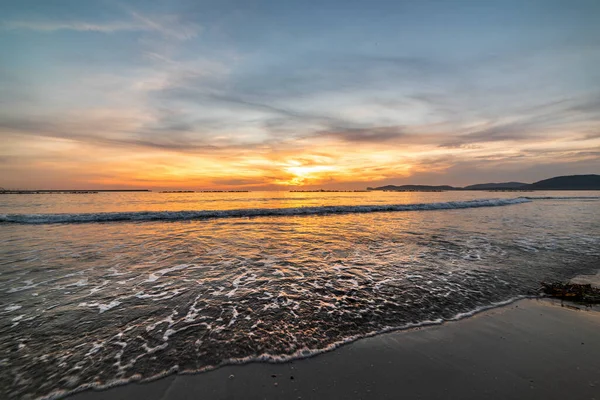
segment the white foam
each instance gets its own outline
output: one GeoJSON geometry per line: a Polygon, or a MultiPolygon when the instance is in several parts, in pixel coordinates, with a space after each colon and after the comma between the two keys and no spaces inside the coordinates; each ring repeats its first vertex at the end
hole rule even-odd
{"type": "Polygon", "coordinates": [[[156,294],[148,294],[144,292],[139,292],[134,295],[134,297],[141,299],[151,299],[154,301],[159,301],[169,299],[174,297],[184,292],[186,290],[182,289],[173,289],[173,290],[161,292],[156,294]]]}
{"type": "Polygon", "coordinates": [[[448,321],[455,321],[466,318],[487,310],[496,308],[508,305],[516,301],[530,297],[528,296],[517,296],[504,301],[497,302],[484,306],[479,307],[472,310],[468,312],[460,313],[452,318],[448,319],[448,321]]]}
{"type": "Polygon", "coordinates": [[[64,288],[73,287],[73,286],[78,287],[87,286],[88,284],[88,279],[86,278],[82,279],[81,279],[76,282],[69,284],[65,285],[64,288]]]}
{"type": "Polygon", "coordinates": [[[121,304],[121,302],[116,300],[114,300],[107,304],[104,304],[96,302],[88,303],[84,302],[79,304],[78,306],[81,307],[98,307],[99,311],[100,314],[105,312],[111,309],[116,307],[121,304]]]}
{"type": "Polygon", "coordinates": [[[26,285],[19,287],[11,288],[6,292],[9,293],[14,293],[26,290],[37,287],[38,286],[43,283],[46,283],[46,281],[33,284],[33,280],[27,280],[22,282],[26,285]]]}
{"type": "Polygon", "coordinates": [[[170,327],[174,324],[174,320],[173,318],[177,315],[177,311],[174,310],[169,316],[163,319],[151,324],[146,327],[146,331],[149,332],[153,330],[158,326],[161,324],[166,323],[168,324],[168,327],[170,327]]]}
{"type": "Polygon", "coordinates": [[[538,196],[540,197],[532,196],[524,196],[520,197],[523,198],[531,200],[600,200],[600,196],[538,196]]]}
{"type": "MultiPolygon", "coordinates": [[[[304,347],[290,354],[282,355],[267,353],[240,358],[232,358],[224,360],[217,365],[209,365],[198,369],[188,370],[181,370],[179,366],[175,365],[155,375],[143,379],[138,373],[125,379],[118,378],[102,384],[94,383],[81,385],[73,390],[68,391],[64,390],[57,391],[41,398],[40,400],[52,400],[60,398],[89,389],[98,389],[102,390],[135,382],[148,382],[157,380],[176,373],[183,374],[193,374],[210,371],[228,365],[235,365],[256,362],[283,363],[300,359],[308,358],[337,349],[341,346],[351,343],[357,340],[395,331],[407,330],[443,324],[447,321],[455,321],[469,317],[486,310],[505,306],[514,302],[529,297],[527,296],[519,296],[507,300],[480,307],[468,312],[458,314],[447,320],[440,319],[428,320],[417,323],[410,323],[399,326],[386,328],[364,334],[354,335],[318,349],[311,349],[304,347]]],[[[155,347],[142,346],[147,352],[136,357],[125,366],[121,366],[121,357],[128,343],[122,342],[115,342],[122,347],[115,356],[117,366],[121,371],[134,364],[139,358],[165,348],[169,345],[163,336],[164,343],[155,347]]],[[[255,328],[263,321],[259,320],[249,329],[255,328]]],[[[169,333],[166,338],[176,332],[168,328],[169,333]]]]}
{"type": "Polygon", "coordinates": [[[164,275],[170,272],[172,272],[182,270],[189,267],[191,265],[189,264],[180,264],[182,265],[177,265],[173,267],[162,269],[150,274],[146,282],[153,282],[157,280],[164,275]]]}
{"type": "Polygon", "coordinates": [[[92,347],[85,355],[86,357],[92,355],[96,353],[102,348],[104,347],[104,343],[94,343],[93,342],[92,347]]]}
{"type": "Polygon", "coordinates": [[[142,347],[146,352],[148,354],[152,354],[160,350],[162,350],[168,347],[168,342],[164,342],[163,344],[153,347],[149,347],[145,342],[142,346],[142,347]]]}
{"type": "Polygon", "coordinates": [[[202,297],[197,295],[192,304],[188,310],[188,312],[184,318],[184,321],[189,323],[190,322],[194,322],[197,317],[198,317],[200,309],[197,308],[198,302],[198,300],[202,297]]]}
{"type": "Polygon", "coordinates": [[[249,283],[256,281],[256,274],[252,274],[244,273],[234,279],[232,283],[233,289],[224,296],[231,297],[237,292],[237,291],[240,286],[244,286],[249,283]],[[243,283],[241,282],[244,281],[243,283]]]}
{"type": "Polygon", "coordinates": [[[236,321],[239,314],[235,306],[234,306],[232,310],[233,315],[228,325],[229,326],[233,325],[236,321]]]}
{"type": "Polygon", "coordinates": [[[98,286],[94,287],[90,289],[90,295],[100,291],[104,289],[106,285],[110,283],[110,281],[108,280],[103,280],[103,282],[98,286]]]}

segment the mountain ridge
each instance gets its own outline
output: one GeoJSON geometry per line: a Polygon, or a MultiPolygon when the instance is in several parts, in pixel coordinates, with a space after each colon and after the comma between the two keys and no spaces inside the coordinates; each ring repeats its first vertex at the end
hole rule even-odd
{"type": "Polygon", "coordinates": [[[587,175],[577,175],[559,176],[539,181],[525,186],[524,188],[531,190],[600,190],[600,175],[589,174],[587,175]]]}
{"type": "Polygon", "coordinates": [[[464,190],[474,190],[507,189],[517,189],[528,185],[527,183],[517,182],[502,182],[500,183],[487,183],[470,185],[462,188],[464,190]]]}
{"type": "Polygon", "coordinates": [[[455,187],[448,185],[417,185],[413,184],[407,185],[388,185],[377,187],[367,187],[367,190],[371,190],[376,191],[380,190],[387,191],[430,191],[471,190],[509,190],[513,189],[518,190],[600,190],[600,175],[594,174],[585,174],[583,175],[571,175],[559,176],[538,181],[530,184],[519,182],[511,182],[489,183],[476,184],[463,187],[455,187]]]}

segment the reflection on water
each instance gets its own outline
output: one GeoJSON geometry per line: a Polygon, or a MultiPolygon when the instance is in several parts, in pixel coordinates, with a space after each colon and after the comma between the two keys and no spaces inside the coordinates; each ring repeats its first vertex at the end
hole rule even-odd
{"type": "MultiPolygon", "coordinates": [[[[273,360],[309,355],[351,339],[387,329],[445,319],[521,295],[535,294],[539,280],[562,279],[593,270],[600,259],[599,201],[580,199],[535,201],[503,207],[413,212],[274,217],[168,222],[31,225],[7,224],[0,226],[0,297],[1,301],[0,344],[4,373],[0,378],[0,397],[17,398],[152,376],[174,370],[200,370],[234,360],[273,360]]],[[[489,193],[293,193],[291,200],[280,194],[269,194],[278,200],[264,200],[265,194],[247,194],[251,198],[235,199],[227,194],[210,194],[227,198],[198,206],[205,209],[253,207],[259,202],[268,207],[308,205],[400,203],[464,200],[489,193]]],[[[187,202],[209,194],[170,195],[165,194],[119,195],[111,205],[109,193],[103,201],[55,196],[49,204],[35,205],[36,199],[26,198],[9,212],[78,212],[152,209],[190,209],[187,202]]]]}
{"type": "MultiPolygon", "coordinates": [[[[381,192],[340,192],[336,193],[306,192],[259,192],[237,193],[164,193],[150,192],[128,193],[115,193],[79,194],[75,195],[63,194],[31,195],[2,195],[0,206],[0,213],[86,213],[109,212],[159,211],[202,210],[220,210],[250,208],[279,208],[321,206],[397,204],[407,204],[473,200],[483,198],[513,198],[525,193],[498,193],[466,191],[436,192],[381,192]]],[[[598,196],[598,192],[561,192],[570,195],[579,195],[598,196]]],[[[540,193],[548,193],[552,196],[557,194],[550,192],[535,192],[536,197],[540,193]]]]}

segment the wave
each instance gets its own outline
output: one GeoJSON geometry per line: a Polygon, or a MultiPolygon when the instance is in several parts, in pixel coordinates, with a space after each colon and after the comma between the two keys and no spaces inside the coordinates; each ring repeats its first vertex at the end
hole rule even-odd
{"type": "Polygon", "coordinates": [[[276,364],[305,359],[333,351],[343,346],[362,340],[389,333],[436,326],[469,318],[486,311],[504,307],[524,299],[535,299],[541,297],[537,296],[520,295],[508,299],[475,308],[470,311],[457,314],[450,318],[446,319],[441,318],[408,323],[398,326],[391,326],[365,333],[348,336],[323,347],[314,349],[302,348],[291,354],[276,354],[264,353],[246,357],[225,359],[215,364],[193,369],[183,369],[178,365],[172,366],[157,374],[147,377],[136,374],[128,378],[120,378],[111,380],[105,383],[93,383],[83,384],[72,390],[58,390],[39,398],[39,400],[58,400],[74,394],[90,390],[106,390],[137,382],[144,383],[156,381],[175,374],[182,375],[193,375],[213,371],[222,367],[234,365],[244,365],[258,362],[276,364]]]}
{"type": "Polygon", "coordinates": [[[0,214],[0,223],[37,224],[109,222],[126,221],[171,221],[194,220],[225,218],[236,218],[270,216],[298,216],[357,213],[414,211],[443,210],[503,206],[529,202],[533,200],[521,197],[509,199],[485,199],[431,203],[378,205],[334,206],[299,207],[293,208],[269,208],[214,210],[180,211],[149,211],[127,212],[81,213],[43,214],[0,214]]]}
{"type": "Polygon", "coordinates": [[[520,197],[523,198],[531,200],[600,200],[600,196],[538,196],[540,197],[532,196],[524,196],[520,197]]]}

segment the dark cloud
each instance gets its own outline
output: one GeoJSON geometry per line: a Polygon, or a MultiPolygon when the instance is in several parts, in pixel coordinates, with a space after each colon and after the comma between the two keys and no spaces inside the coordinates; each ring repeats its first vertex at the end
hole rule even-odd
{"type": "Polygon", "coordinates": [[[318,137],[329,137],[339,139],[348,142],[364,142],[379,143],[408,137],[408,135],[404,132],[403,127],[373,127],[375,128],[351,129],[329,130],[318,132],[318,137]]]}
{"type": "Polygon", "coordinates": [[[441,143],[439,147],[452,148],[459,148],[479,143],[505,141],[542,141],[554,139],[556,134],[560,134],[563,138],[566,131],[571,134],[580,130],[584,130],[583,140],[595,138],[595,132],[589,132],[589,129],[600,130],[600,108],[595,107],[600,104],[600,100],[594,96],[575,99],[557,101],[532,107],[523,111],[516,121],[506,122],[491,122],[485,127],[465,134],[461,134],[451,138],[445,142],[441,143]]]}
{"type": "Polygon", "coordinates": [[[223,185],[228,186],[240,186],[257,185],[261,185],[269,182],[262,178],[250,179],[248,178],[228,178],[224,179],[215,179],[211,180],[212,184],[219,186],[223,185]]]}
{"type": "Polygon", "coordinates": [[[593,157],[580,159],[575,152],[569,156],[557,153],[548,153],[549,157],[540,158],[532,154],[523,154],[513,155],[499,154],[477,159],[461,158],[457,156],[447,155],[420,160],[414,173],[410,177],[401,176],[391,177],[368,186],[380,186],[388,184],[451,184],[457,186],[465,186],[485,182],[497,182],[516,181],[530,183],[555,176],[597,173],[600,169],[600,157],[593,157]],[[435,166],[441,166],[442,170],[436,170],[435,166]]]}
{"type": "Polygon", "coordinates": [[[94,125],[94,121],[87,121],[83,119],[75,121],[71,118],[62,117],[41,118],[23,117],[19,118],[15,117],[0,116],[0,130],[11,133],[16,133],[27,136],[37,136],[78,141],[83,143],[124,147],[132,146],[175,151],[181,151],[218,150],[217,146],[196,141],[192,141],[185,137],[165,134],[157,135],[145,135],[139,132],[124,131],[116,123],[113,127],[110,120],[100,127],[94,125]]]}
{"type": "Polygon", "coordinates": [[[595,120],[600,120],[600,93],[595,95],[579,101],[573,106],[568,108],[569,111],[577,112],[584,114],[588,118],[592,118],[595,120]]]}
{"type": "Polygon", "coordinates": [[[448,143],[446,144],[442,144],[437,147],[441,147],[440,148],[463,150],[469,150],[480,149],[484,147],[482,145],[474,144],[454,143],[448,143]]]}
{"type": "Polygon", "coordinates": [[[245,110],[260,111],[264,113],[306,122],[333,123],[342,124],[346,122],[324,115],[318,115],[296,111],[282,107],[269,104],[253,98],[249,96],[243,96],[233,92],[221,92],[204,88],[204,83],[195,84],[194,79],[190,81],[182,82],[176,86],[155,92],[155,96],[168,101],[184,101],[201,105],[207,105],[213,107],[237,108],[245,110]]]}
{"type": "Polygon", "coordinates": [[[456,72],[456,66],[449,63],[443,63],[434,58],[385,55],[353,54],[334,58],[334,63],[339,66],[343,65],[347,66],[349,70],[356,74],[360,74],[364,77],[365,76],[377,77],[377,74],[383,74],[392,77],[401,77],[418,76],[422,78],[435,75],[446,75],[456,72]]]}
{"type": "Polygon", "coordinates": [[[540,135],[536,132],[532,132],[532,129],[537,129],[536,125],[529,122],[518,122],[514,123],[501,124],[478,130],[474,132],[456,137],[445,143],[440,144],[439,147],[446,148],[468,148],[473,145],[479,143],[503,141],[526,141],[543,138],[543,135],[540,135]]]}
{"type": "MultiPolygon", "coordinates": [[[[170,87],[151,94],[162,102],[184,102],[210,108],[264,113],[256,126],[255,121],[241,120],[239,127],[257,126],[272,138],[282,141],[301,138],[330,137],[349,142],[386,143],[390,142],[435,144],[442,148],[463,149],[475,149],[488,142],[510,141],[523,142],[551,139],[564,128],[584,129],[573,124],[594,121],[600,114],[596,108],[598,96],[580,99],[554,99],[543,104],[515,107],[509,102],[499,102],[517,96],[517,89],[511,86],[495,88],[496,93],[489,93],[490,88],[483,85],[481,79],[470,79],[454,65],[426,58],[394,56],[340,55],[316,55],[305,60],[287,60],[290,64],[265,66],[259,73],[236,75],[227,84],[210,81],[196,76],[186,76],[174,81],[170,87]],[[410,113],[414,108],[426,109],[430,118],[447,125],[445,131],[434,130],[435,134],[427,133],[414,135],[413,131],[423,131],[417,124],[396,126],[399,121],[385,120],[383,116],[376,117],[344,119],[335,115],[335,104],[321,109],[294,106],[295,100],[315,98],[329,93],[342,97],[347,94],[362,104],[410,113]],[[445,79],[444,86],[424,91],[429,80],[445,79]],[[473,120],[490,121],[477,128],[464,128],[472,125],[473,120]],[[417,82],[412,82],[411,77],[421,76],[417,82]],[[399,87],[397,95],[390,89],[399,87]],[[437,143],[431,141],[435,136],[437,143]]],[[[594,138],[594,133],[586,132],[584,138],[594,138]]]]}

